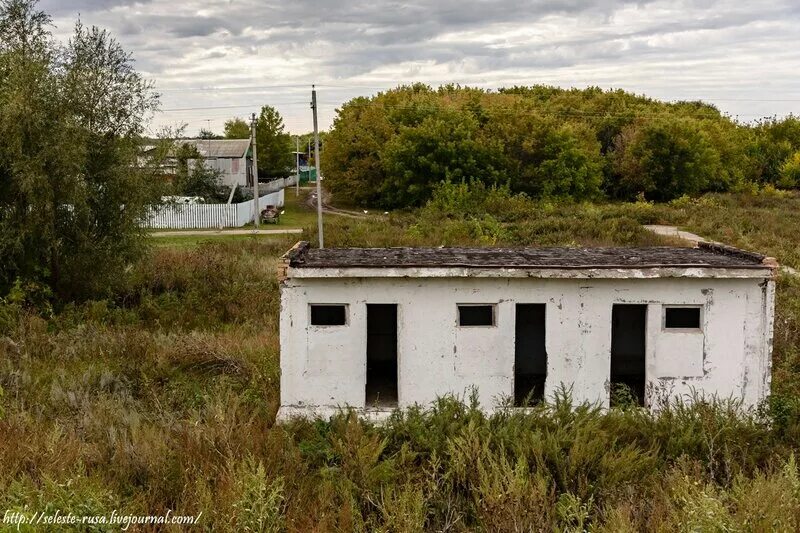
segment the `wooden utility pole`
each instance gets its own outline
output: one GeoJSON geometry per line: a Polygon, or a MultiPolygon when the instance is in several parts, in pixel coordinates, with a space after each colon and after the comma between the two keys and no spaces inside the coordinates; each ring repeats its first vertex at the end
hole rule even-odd
{"type": "Polygon", "coordinates": [[[320,249],[324,248],[322,211],[322,190],[321,183],[322,179],[321,168],[321,163],[318,128],[316,91],[312,84],[312,100],[311,105],[313,112],[313,123],[314,133],[315,151],[316,181],[317,204],[318,224],[319,246],[320,249]]]}
{"type": "Polygon", "coordinates": [[[300,170],[299,167],[299,136],[296,136],[296,196],[299,196],[300,170]]]}
{"type": "Polygon", "coordinates": [[[253,158],[253,174],[254,216],[254,228],[258,230],[260,217],[259,194],[258,172],[257,159],[256,127],[256,116],[253,112],[251,120],[251,142],[253,158]]]}

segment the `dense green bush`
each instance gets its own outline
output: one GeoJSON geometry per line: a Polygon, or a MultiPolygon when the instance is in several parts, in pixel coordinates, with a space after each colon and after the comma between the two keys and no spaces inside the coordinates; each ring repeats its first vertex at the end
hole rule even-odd
{"type": "Polygon", "coordinates": [[[610,157],[615,175],[610,188],[620,197],[631,197],[641,193],[654,200],[669,200],[685,194],[694,195],[709,189],[714,180],[721,172],[720,156],[702,130],[683,120],[664,120],[646,122],[643,126],[631,125],[616,138],[610,157]]]}
{"type": "Polygon", "coordinates": [[[756,141],[751,148],[751,157],[755,161],[758,175],[757,181],[762,183],[779,184],[784,176],[782,172],[783,168],[800,148],[800,118],[791,116],[783,120],[769,119],[761,121],[754,129],[756,141]]]}
{"type": "Polygon", "coordinates": [[[507,183],[513,192],[524,192],[533,198],[587,200],[604,196],[629,200],[641,196],[657,201],[710,191],[729,191],[753,184],[776,184],[786,188],[799,186],[796,155],[800,147],[800,121],[791,116],[783,120],[768,120],[753,126],[742,125],[721,114],[715,107],[701,102],[664,103],[621,91],[567,90],[542,86],[505,88],[497,92],[451,86],[435,89],[419,84],[393,89],[371,98],[359,97],[341,106],[326,143],[325,172],[328,186],[337,195],[360,204],[399,208],[424,205],[438,182],[480,181],[488,186],[507,183]]]}

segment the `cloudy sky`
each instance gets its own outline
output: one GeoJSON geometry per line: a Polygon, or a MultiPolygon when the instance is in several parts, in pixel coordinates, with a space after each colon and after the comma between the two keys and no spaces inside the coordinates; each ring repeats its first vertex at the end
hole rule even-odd
{"type": "Polygon", "coordinates": [[[291,132],[311,130],[310,83],[318,84],[321,126],[328,128],[338,105],[356,95],[367,95],[404,83],[419,81],[434,85],[451,82],[491,88],[516,84],[549,84],[566,87],[622,88],[666,100],[703,99],[746,122],[767,115],[800,114],[800,0],[685,0],[624,2],[613,0],[531,0],[527,2],[466,0],[395,1],[253,0],[41,0],[40,7],[52,14],[57,36],[66,39],[78,15],[84,23],[107,27],[136,59],[137,68],[154,81],[162,97],[162,112],[154,118],[153,127],[186,123],[189,134],[209,125],[219,132],[226,117],[248,115],[266,103],[278,108],[291,132]]]}

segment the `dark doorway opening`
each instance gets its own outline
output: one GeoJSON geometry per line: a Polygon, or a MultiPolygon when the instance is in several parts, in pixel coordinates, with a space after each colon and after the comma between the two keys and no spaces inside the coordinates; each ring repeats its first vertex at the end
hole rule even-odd
{"type": "Polygon", "coordinates": [[[514,406],[520,406],[537,403],[544,399],[545,385],[547,373],[547,357],[545,343],[545,324],[546,304],[516,304],[515,344],[514,389],[514,406]]]}
{"type": "Polygon", "coordinates": [[[367,359],[366,402],[367,406],[394,407],[398,402],[398,374],[397,351],[397,304],[367,304],[367,359]]]}
{"type": "Polygon", "coordinates": [[[647,312],[647,305],[617,304],[612,307],[612,332],[610,372],[611,389],[610,394],[611,406],[619,405],[627,402],[634,401],[640,405],[644,406],[645,384],[646,316],[647,312]]]}

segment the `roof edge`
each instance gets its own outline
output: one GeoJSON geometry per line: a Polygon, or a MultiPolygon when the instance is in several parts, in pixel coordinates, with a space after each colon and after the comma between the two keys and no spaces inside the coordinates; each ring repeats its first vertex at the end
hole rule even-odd
{"type": "MultiPolygon", "coordinates": [[[[426,264],[415,264],[411,263],[389,267],[368,265],[313,267],[313,270],[327,269],[339,271],[348,270],[395,269],[411,269],[415,270],[446,269],[481,270],[490,269],[530,271],[564,270],[581,271],[627,270],[652,271],[682,269],[718,271],[723,270],[753,271],[770,269],[774,278],[780,266],[775,258],[720,243],[706,241],[697,243],[695,247],[714,254],[739,258],[754,262],[750,265],[726,266],[713,266],[692,263],[665,265],[660,264],[622,265],[609,264],[597,265],[554,265],[533,267],[529,266],[521,267],[498,264],[485,264],[480,266],[453,264],[437,268],[426,264]]],[[[311,246],[310,241],[299,241],[282,255],[279,270],[279,280],[283,281],[290,276],[289,268],[307,268],[305,258],[311,246]]]]}
{"type": "Polygon", "coordinates": [[[771,269],[773,279],[777,276],[780,266],[776,258],[755,252],[745,250],[732,246],[716,242],[704,241],[697,242],[697,247],[719,255],[726,255],[760,262],[760,266],[771,269]]]}
{"type": "Polygon", "coordinates": [[[288,277],[288,269],[293,266],[297,266],[297,262],[302,262],[302,258],[310,247],[310,242],[301,240],[296,243],[286,252],[280,257],[278,268],[278,273],[277,277],[279,282],[285,281],[288,277]]]}
{"type": "Polygon", "coordinates": [[[697,248],[709,251],[718,255],[722,255],[741,258],[758,262],[763,263],[766,256],[760,253],[748,251],[728,245],[716,242],[702,241],[697,244],[697,248]]]}
{"type": "Polygon", "coordinates": [[[502,267],[467,267],[449,266],[445,267],[415,266],[385,267],[315,267],[287,268],[285,279],[378,278],[398,279],[403,278],[484,278],[555,279],[650,279],[662,278],[717,279],[772,279],[774,271],[766,265],[755,265],[751,267],[738,267],[678,266],[611,267],[583,267],[563,268],[545,267],[541,268],[521,267],[508,268],[502,267]]]}

